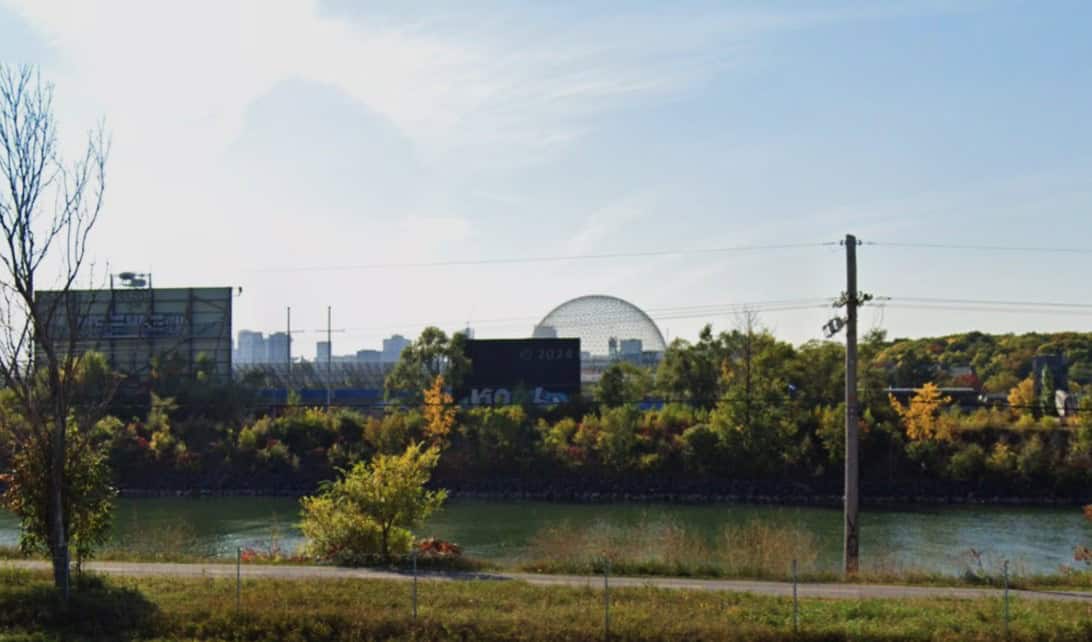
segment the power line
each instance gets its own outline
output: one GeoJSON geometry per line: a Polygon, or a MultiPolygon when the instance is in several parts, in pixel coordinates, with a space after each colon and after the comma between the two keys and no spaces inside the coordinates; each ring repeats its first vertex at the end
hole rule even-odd
{"type": "Polygon", "coordinates": [[[624,258],[647,258],[651,257],[753,252],[789,249],[810,248],[837,245],[837,242],[776,244],[684,249],[656,250],[652,251],[565,255],[529,257],[504,257],[484,259],[462,259],[426,262],[383,263],[348,265],[253,268],[247,272],[306,272],[397,269],[485,265],[496,264],[533,263],[615,259],[624,258]]]}
{"type": "Polygon", "coordinates": [[[877,300],[892,301],[899,302],[903,301],[921,303],[929,303],[969,305],[1009,306],[1057,308],[1092,309],[1092,304],[1064,302],[1054,302],[1019,300],[991,300],[929,297],[876,297],[877,300]]]}
{"type": "Polygon", "coordinates": [[[882,247],[899,248],[928,249],[961,250],[1000,252],[1044,253],[1065,254],[1092,254],[1092,248],[1031,246],[1012,246],[961,244],[901,242],[867,241],[865,245],[882,247]]]}
{"type": "MultiPolygon", "coordinates": [[[[814,298],[728,304],[714,304],[653,308],[644,309],[653,320],[678,320],[724,316],[749,311],[764,313],[830,308],[832,298],[814,298]]],[[[566,319],[566,326],[590,327],[605,326],[632,319],[630,312],[600,314],[583,318],[566,319]]],[[[542,320],[541,316],[533,317],[511,317],[475,320],[470,324],[476,327],[503,327],[526,323],[530,324],[542,320]]],[[[406,322],[379,327],[356,327],[344,328],[350,332],[379,331],[419,325],[462,325],[466,320],[448,322],[434,321],[425,324],[417,322],[406,322]]]]}
{"type": "Polygon", "coordinates": [[[1059,316],[1087,317],[1092,316],[1092,310],[1083,311],[1065,310],[1054,310],[1038,308],[1008,308],[1002,307],[939,305],[915,304],[900,304],[894,303],[885,305],[891,309],[917,310],[932,311],[977,312],[1020,314],[1033,314],[1059,316]]]}

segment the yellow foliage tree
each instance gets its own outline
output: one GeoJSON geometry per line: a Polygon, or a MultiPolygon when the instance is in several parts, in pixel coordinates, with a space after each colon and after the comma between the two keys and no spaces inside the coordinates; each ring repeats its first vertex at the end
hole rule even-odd
{"type": "Polygon", "coordinates": [[[430,441],[437,445],[444,445],[455,423],[456,410],[453,401],[453,397],[444,390],[444,375],[437,375],[430,386],[423,393],[424,405],[422,413],[425,420],[425,430],[430,441]]]}
{"type": "Polygon", "coordinates": [[[908,437],[914,441],[922,441],[932,439],[951,440],[951,423],[943,421],[940,414],[942,409],[953,400],[949,397],[942,395],[938,387],[933,382],[928,382],[916,390],[907,407],[901,404],[893,395],[889,395],[889,402],[900,417],[908,437]]]}
{"type": "Polygon", "coordinates": [[[1014,416],[1029,415],[1033,414],[1033,410],[1037,405],[1034,392],[1034,382],[1031,375],[1023,380],[1009,391],[1007,399],[1014,416]]]}

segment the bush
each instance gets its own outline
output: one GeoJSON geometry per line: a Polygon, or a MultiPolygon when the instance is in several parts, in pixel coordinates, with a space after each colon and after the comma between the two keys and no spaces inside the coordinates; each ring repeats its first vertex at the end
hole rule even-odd
{"type": "MultiPolygon", "coordinates": [[[[378,523],[370,517],[360,512],[340,508],[336,500],[330,496],[304,497],[302,504],[304,519],[301,525],[301,531],[307,538],[306,553],[315,558],[342,566],[359,566],[379,561],[382,556],[382,533],[378,523]]],[[[409,531],[404,529],[396,529],[389,535],[388,547],[390,551],[402,554],[411,550],[413,538],[409,531]]]]}
{"type": "Polygon", "coordinates": [[[699,424],[685,430],[681,435],[682,449],[684,460],[693,471],[702,474],[710,474],[716,471],[720,462],[719,451],[719,435],[707,424],[699,424]]]}
{"type": "Polygon", "coordinates": [[[952,455],[948,465],[949,477],[961,481],[970,481],[978,478],[984,470],[986,465],[986,455],[984,449],[976,444],[970,444],[962,448],[952,455]]]}
{"type": "Polygon", "coordinates": [[[1016,469],[1016,454],[1009,445],[1003,442],[997,442],[991,452],[986,462],[986,466],[989,471],[1001,476],[1007,476],[1012,474],[1016,469]]]}
{"type": "Polygon", "coordinates": [[[408,553],[414,539],[409,529],[418,525],[440,506],[446,498],[446,491],[426,491],[425,486],[439,459],[439,450],[435,448],[423,449],[419,444],[410,445],[401,455],[378,455],[369,463],[359,462],[339,480],[326,486],[320,495],[303,498],[301,531],[310,540],[306,551],[316,558],[341,564],[355,565],[408,553]]]}
{"type": "Polygon", "coordinates": [[[1038,435],[1034,435],[1024,443],[1016,459],[1017,469],[1021,476],[1028,479],[1034,479],[1045,473],[1049,465],[1050,453],[1038,435]]]}
{"type": "Polygon", "coordinates": [[[597,446],[601,461],[609,468],[620,473],[629,468],[636,459],[637,438],[636,433],[639,413],[634,406],[621,406],[603,410],[602,417],[602,429],[599,435],[597,446]]]}

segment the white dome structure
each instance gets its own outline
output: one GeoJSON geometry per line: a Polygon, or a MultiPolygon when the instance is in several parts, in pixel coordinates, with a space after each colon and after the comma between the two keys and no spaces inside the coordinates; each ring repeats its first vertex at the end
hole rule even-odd
{"type": "Polygon", "coordinates": [[[638,356],[642,353],[652,352],[661,353],[666,350],[666,343],[657,325],[646,313],[636,306],[620,298],[604,295],[590,295],[573,299],[558,306],[548,313],[534,329],[534,337],[577,338],[581,339],[581,351],[594,357],[617,356],[638,356]]]}

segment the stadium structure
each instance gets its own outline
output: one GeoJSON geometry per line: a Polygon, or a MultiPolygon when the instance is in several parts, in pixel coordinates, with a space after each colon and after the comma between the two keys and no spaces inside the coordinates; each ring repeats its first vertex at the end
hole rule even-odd
{"type": "Polygon", "coordinates": [[[666,349],[666,343],[658,327],[648,314],[635,305],[620,298],[607,295],[587,295],[570,300],[554,308],[535,326],[532,335],[537,338],[579,338],[581,343],[581,366],[582,380],[586,383],[595,383],[604,371],[612,362],[623,361],[650,368],[659,363],[666,349]]]}

